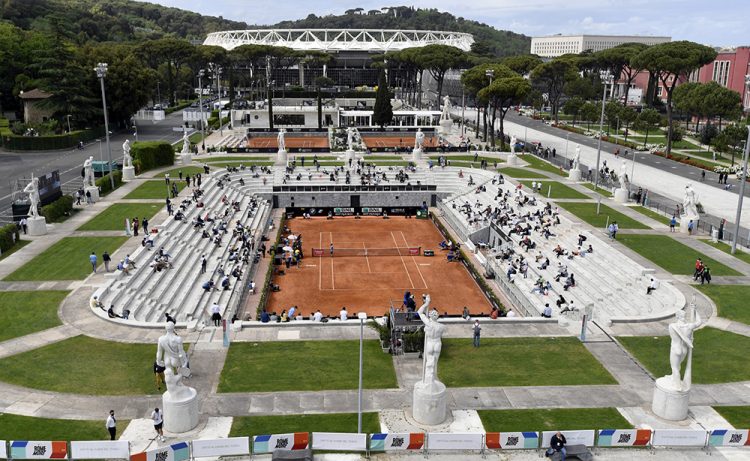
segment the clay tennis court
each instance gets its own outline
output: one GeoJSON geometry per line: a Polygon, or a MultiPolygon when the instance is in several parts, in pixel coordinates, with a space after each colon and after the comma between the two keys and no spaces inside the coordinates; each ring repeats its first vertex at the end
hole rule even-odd
{"type": "MultiPolygon", "coordinates": [[[[285,138],[286,149],[313,148],[329,148],[328,138],[325,136],[309,136],[293,137],[287,134],[285,138]]],[[[247,139],[246,146],[248,148],[269,148],[278,149],[277,136],[256,136],[247,139]]]]}
{"type": "Polygon", "coordinates": [[[382,315],[388,311],[392,301],[399,308],[405,291],[412,292],[417,300],[417,306],[421,305],[421,294],[431,294],[432,304],[441,313],[460,314],[466,304],[471,312],[489,314],[491,306],[462,263],[447,262],[446,252],[439,250],[438,244],[443,238],[431,221],[396,217],[387,220],[377,217],[364,217],[360,220],[349,217],[338,217],[332,220],[316,218],[306,220],[298,218],[287,221],[287,225],[295,235],[301,234],[304,256],[299,268],[292,266],[284,275],[276,276],[273,281],[280,286],[281,292],[272,292],[265,310],[279,313],[295,304],[306,318],[318,308],[325,315],[337,316],[343,305],[353,317],[362,310],[370,315],[382,315]],[[386,256],[337,256],[336,251],[347,249],[368,250],[368,255],[383,249],[401,248],[402,255],[386,256]],[[410,256],[407,248],[435,249],[435,257],[410,256]],[[312,257],[312,248],[324,248],[324,256],[312,257]],[[334,243],[334,257],[329,256],[329,244],[334,243]]]}
{"type": "MultiPolygon", "coordinates": [[[[362,140],[368,148],[390,148],[403,147],[413,148],[415,144],[415,136],[410,134],[403,136],[369,136],[365,134],[362,136],[362,140]]],[[[425,135],[423,146],[427,148],[433,148],[438,146],[438,137],[425,135]]]]}

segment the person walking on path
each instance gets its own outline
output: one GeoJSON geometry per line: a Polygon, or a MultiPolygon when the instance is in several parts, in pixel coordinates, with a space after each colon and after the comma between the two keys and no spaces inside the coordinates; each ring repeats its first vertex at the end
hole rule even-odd
{"type": "Polygon", "coordinates": [[[89,257],[90,262],[92,265],[93,272],[96,273],[97,271],[97,257],[95,253],[96,252],[91,252],[90,256],[89,257]]]}
{"type": "Polygon", "coordinates": [[[28,224],[27,218],[25,216],[19,223],[22,230],[25,236],[27,234],[28,224]]]}
{"type": "Polygon", "coordinates": [[[133,234],[134,236],[138,236],[139,222],[137,217],[134,217],[132,221],[133,234]]]}
{"type": "Polygon", "coordinates": [[[110,271],[109,266],[109,264],[111,260],[111,258],[108,252],[105,250],[102,256],[102,259],[105,267],[105,271],[108,272],[110,271]]]}
{"type": "Polygon", "coordinates": [[[114,410],[110,410],[105,424],[110,436],[110,440],[112,441],[116,440],[116,421],[115,414],[114,410]]]}
{"type": "Polygon", "coordinates": [[[670,221],[670,232],[675,232],[675,227],[677,223],[676,218],[677,217],[673,215],[670,221]]]}
{"type": "Polygon", "coordinates": [[[157,439],[162,442],[164,442],[165,438],[163,435],[163,414],[158,407],[152,412],[151,416],[154,426],[154,428],[157,434],[157,439]]]}
{"type": "Polygon", "coordinates": [[[475,322],[473,326],[473,346],[478,348],[480,345],[480,339],[481,327],[479,323],[479,320],[475,320],[475,322]]]}
{"type": "Polygon", "coordinates": [[[201,261],[201,272],[199,273],[203,274],[206,273],[207,264],[207,260],[205,255],[203,255],[201,261]]]}

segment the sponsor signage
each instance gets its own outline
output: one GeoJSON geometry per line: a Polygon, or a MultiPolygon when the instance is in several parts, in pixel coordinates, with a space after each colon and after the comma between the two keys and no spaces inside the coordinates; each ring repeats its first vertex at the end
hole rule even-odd
{"type": "Polygon", "coordinates": [[[67,447],[67,442],[63,441],[11,441],[11,449],[10,456],[14,459],[66,459],[68,454],[67,447]]]}
{"type": "Polygon", "coordinates": [[[315,432],[312,435],[313,439],[312,448],[316,450],[347,451],[367,451],[367,434],[351,433],[341,433],[315,432]]]}
{"type": "Polygon", "coordinates": [[[707,437],[707,432],[702,430],[678,429],[672,430],[655,430],[653,434],[652,445],[659,446],[689,446],[700,447],[705,446],[707,437]]]}
{"type": "Polygon", "coordinates": [[[371,434],[370,441],[370,451],[391,451],[418,450],[424,448],[425,437],[424,433],[380,433],[376,434],[371,434]]]}
{"type": "MultiPolygon", "coordinates": [[[[559,431],[565,436],[568,445],[585,445],[588,447],[594,446],[595,432],[594,430],[582,430],[580,431],[559,431]]],[[[557,431],[544,431],[542,434],[542,446],[546,447],[550,446],[550,441],[552,437],[557,431]]]]}
{"type": "Polygon", "coordinates": [[[263,435],[253,436],[253,453],[271,453],[276,450],[289,451],[306,449],[309,444],[309,434],[306,432],[300,432],[296,433],[279,434],[263,435]]]}
{"type": "Polygon", "coordinates": [[[597,445],[601,447],[616,447],[639,446],[647,446],[651,440],[652,432],[650,429],[628,429],[624,430],[612,429],[599,430],[597,445]]]}
{"type": "Polygon", "coordinates": [[[479,433],[428,433],[428,450],[483,450],[483,434],[479,433]]]}
{"type": "Polygon", "coordinates": [[[485,446],[489,449],[501,449],[505,450],[514,449],[537,449],[539,446],[539,432],[510,432],[496,433],[487,433],[485,436],[485,446]]]}
{"type": "Polygon", "coordinates": [[[148,451],[135,454],[130,457],[130,461],[185,461],[190,458],[189,447],[185,441],[178,443],[161,447],[148,451]]]}
{"type": "Polygon", "coordinates": [[[231,456],[250,455],[249,437],[231,437],[229,438],[201,440],[196,440],[192,442],[192,454],[194,458],[220,456],[231,456]]]}
{"type": "Polygon", "coordinates": [[[723,429],[711,431],[709,438],[709,446],[750,446],[750,430],[728,430],[723,429]]]}
{"type": "Polygon", "coordinates": [[[128,459],[130,456],[129,442],[125,440],[117,440],[113,441],[70,441],[71,459],[128,459]]]}

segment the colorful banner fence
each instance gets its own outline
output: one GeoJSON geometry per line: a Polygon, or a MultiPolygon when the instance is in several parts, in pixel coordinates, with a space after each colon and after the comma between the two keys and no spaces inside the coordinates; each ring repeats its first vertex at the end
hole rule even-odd
{"type": "Polygon", "coordinates": [[[306,449],[309,444],[309,433],[305,432],[298,432],[298,433],[259,435],[253,437],[253,453],[271,453],[275,450],[283,450],[285,451],[306,449]]]}
{"type": "Polygon", "coordinates": [[[390,451],[417,450],[424,448],[425,437],[425,433],[379,433],[370,435],[370,451],[390,451]]]}
{"type": "Polygon", "coordinates": [[[65,459],[68,455],[68,451],[67,442],[63,441],[11,441],[10,446],[10,457],[14,459],[65,459]]]}
{"type": "Polygon", "coordinates": [[[510,432],[496,433],[486,433],[485,438],[485,447],[488,449],[500,449],[504,450],[519,449],[537,449],[539,446],[539,432],[510,432]]]}
{"type": "Polygon", "coordinates": [[[610,447],[647,446],[650,442],[652,434],[652,430],[646,429],[621,430],[615,429],[606,429],[604,430],[600,430],[598,434],[597,446],[602,447],[610,447]]]}
{"type": "Polygon", "coordinates": [[[131,455],[130,460],[133,461],[187,461],[190,457],[190,451],[187,441],[165,446],[139,453],[131,455]]]}

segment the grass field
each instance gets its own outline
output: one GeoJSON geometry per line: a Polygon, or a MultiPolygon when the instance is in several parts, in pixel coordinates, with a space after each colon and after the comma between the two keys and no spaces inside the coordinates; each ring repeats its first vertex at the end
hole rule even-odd
{"type": "Polygon", "coordinates": [[[735,321],[750,325],[750,311],[747,307],[747,300],[750,299],[750,286],[744,285],[697,285],[696,287],[706,295],[710,297],[717,306],[719,316],[735,321]]]}
{"type": "Polygon", "coordinates": [[[597,203],[568,203],[562,202],[558,205],[589,224],[597,228],[604,228],[610,223],[616,221],[620,229],[650,229],[646,225],[601,203],[600,209],[600,213],[596,215],[597,203]]]}
{"type": "Polygon", "coordinates": [[[483,338],[479,348],[474,348],[471,339],[443,339],[443,346],[440,359],[439,374],[441,380],[449,387],[539,386],[556,385],[617,384],[614,379],[585,348],[577,338],[563,337],[540,338],[534,337],[521,338],[483,338]]]}
{"type": "MultiPolygon", "coordinates": [[[[163,200],[170,196],[170,190],[171,186],[167,186],[165,182],[160,180],[152,180],[144,182],[134,190],[125,196],[124,199],[154,199],[163,200]]],[[[187,184],[183,181],[175,181],[178,191],[182,191],[187,184]]]]}
{"type": "Polygon", "coordinates": [[[145,217],[150,220],[164,205],[164,201],[157,203],[117,203],[113,204],[78,228],[77,230],[84,231],[113,230],[122,230],[124,233],[126,219],[131,219],[136,217],[140,220],[145,217]]]}
{"type": "Polygon", "coordinates": [[[105,395],[137,395],[157,393],[152,366],[156,349],[154,344],[136,344],[108,341],[82,336],[77,336],[62,341],[0,360],[0,380],[9,383],[29,388],[76,394],[105,395]]]}
{"type": "Polygon", "coordinates": [[[750,427],[750,406],[717,406],[712,407],[733,426],[736,428],[746,428],[750,427]]]}
{"type": "MultiPolygon", "coordinates": [[[[254,416],[234,417],[229,436],[233,437],[272,434],[278,434],[300,432],[334,432],[357,433],[357,413],[335,413],[333,414],[308,414],[273,416],[254,416]]],[[[381,431],[377,413],[362,413],[362,433],[377,433],[381,431]]]]}
{"type": "MultiPolygon", "coordinates": [[[[554,181],[543,181],[541,189],[541,197],[548,197],[548,191],[551,186],[551,192],[548,198],[555,199],[586,199],[590,197],[562,183],[554,181]]],[[[524,185],[530,188],[532,187],[532,181],[521,181],[524,185]]]]}
{"type": "Polygon", "coordinates": [[[649,208],[641,206],[632,206],[631,209],[635,210],[665,225],[669,226],[671,218],[664,215],[660,213],[654,211],[649,208]]]}
{"type": "MultiPolygon", "coordinates": [[[[695,331],[694,337],[695,348],[693,353],[692,378],[694,384],[710,384],[745,381],[750,380],[750,369],[747,365],[746,358],[746,351],[750,350],[750,337],[743,336],[709,327],[695,331]]],[[[619,337],[618,340],[657,378],[671,373],[669,364],[670,336],[652,337],[619,337]]]]}
{"type": "Polygon", "coordinates": [[[583,185],[583,186],[605,197],[610,198],[613,196],[612,192],[611,192],[606,189],[604,189],[600,186],[595,190],[594,184],[586,182],[581,184],[583,185]]]}
{"type": "Polygon", "coordinates": [[[519,157],[520,159],[529,163],[529,167],[539,170],[549,172],[555,174],[559,176],[565,176],[568,174],[565,171],[561,172],[560,168],[549,163],[531,154],[525,154],[519,157]]]}
{"type": "Polygon", "coordinates": [[[16,243],[10,250],[6,251],[0,255],[0,261],[1,261],[5,258],[11,255],[22,248],[32,242],[29,240],[25,240],[21,239],[16,242],[16,243]]]}
{"type": "MultiPolygon", "coordinates": [[[[703,239],[702,241],[707,244],[722,251],[726,253],[731,254],[731,245],[720,241],[715,243],[708,239],[703,239]]],[[[750,264],[750,254],[737,249],[734,256],[744,262],[750,264]]]]}
{"type": "MultiPolygon", "coordinates": [[[[177,168],[175,168],[156,175],[157,178],[163,178],[166,174],[170,174],[170,179],[175,180],[178,176],[180,171],[184,172],[183,173],[183,177],[189,174],[192,176],[198,173],[204,174],[204,168],[197,166],[190,165],[177,168]]],[[[206,161],[211,157],[195,157],[194,159],[201,162],[206,161]]]]}
{"type": "MultiPolygon", "coordinates": [[[[70,441],[109,440],[109,435],[102,421],[49,419],[8,414],[0,414],[0,432],[6,440],[41,440],[70,441]]],[[[118,438],[128,425],[128,421],[117,419],[117,432],[118,438]]]]}
{"type": "Polygon", "coordinates": [[[68,291],[8,291],[0,293],[0,324],[4,326],[0,331],[0,341],[22,336],[35,332],[44,330],[62,324],[57,315],[58,306],[67,295],[68,291]]]}
{"type": "Polygon", "coordinates": [[[512,432],[535,431],[570,430],[611,429],[624,429],[633,427],[615,408],[576,408],[574,409],[531,409],[509,410],[479,410],[478,413],[487,432],[512,432]]]}
{"type": "Polygon", "coordinates": [[[510,167],[498,169],[499,172],[505,175],[515,178],[538,178],[549,179],[546,175],[537,172],[522,168],[510,167]]]}
{"type": "Polygon", "coordinates": [[[711,270],[713,276],[738,276],[742,274],[720,263],[666,235],[646,235],[622,234],[617,237],[618,241],[673,274],[680,275],[693,275],[696,258],[700,258],[711,270]]]}
{"type": "Polygon", "coordinates": [[[101,266],[101,255],[105,250],[112,254],[126,241],[128,237],[65,237],[3,279],[7,281],[44,280],[81,280],[87,277],[92,271],[89,256],[91,252],[95,252],[101,266]]]}
{"type": "MultiPolygon", "coordinates": [[[[359,341],[300,341],[291,343],[285,342],[234,343],[230,349],[222,372],[218,388],[219,392],[256,392],[357,389],[359,341]],[[306,359],[295,361],[293,366],[278,366],[294,357],[306,359]]],[[[391,357],[383,353],[376,341],[365,341],[363,352],[363,386],[368,389],[395,388],[397,384],[391,357]]]]}

